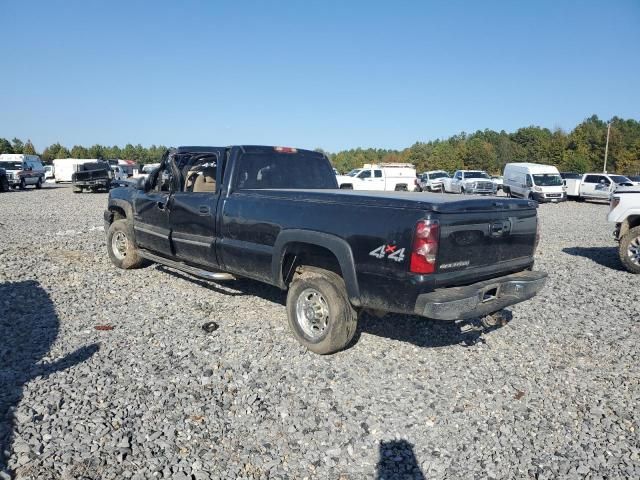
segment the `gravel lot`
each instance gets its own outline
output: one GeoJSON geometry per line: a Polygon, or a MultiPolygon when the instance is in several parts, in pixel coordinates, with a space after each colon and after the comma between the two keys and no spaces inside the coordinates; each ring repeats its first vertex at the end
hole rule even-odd
{"type": "Polygon", "coordinates": [[[0,442],[6,458],[0,453],[0,478],[84,479],[351,478],[640,478],[639,372],[640,350],[640,278],[621,270],[603,203],[541,205],[542,238],[536,267],[551,274],[545,291],[533,300],[511,308],[512,321],[468,343],[454,325],[405,316],[363,317],[356,345],[326,358],[305,352],[287,331],[283,292],[246,279],[226,284],[206,283],[156,266],[134,271],[119,271],[110,264],[105,249],[102,216],[107,194],[73,194],[70,188],[48,185],[39,192],[31,189],[0,194],[0,442]],[[207,321],[216,321],[221,327],[209,335],[200,328],[207,321]]]}

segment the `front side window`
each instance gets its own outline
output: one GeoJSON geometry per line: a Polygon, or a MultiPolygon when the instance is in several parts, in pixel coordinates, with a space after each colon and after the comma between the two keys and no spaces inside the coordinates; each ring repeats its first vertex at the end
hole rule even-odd
{"type": "Polygon", "coordinates": [[[358,178],[363,179],[367,178],[371,178],[371,171],[369,170],[363,170],[358,176],[358,178]]]}
{"type": "Polygon", "coordinates": [[[533,182],[531,177],[532,176],[527,174],[526,177],[526,185],[527,187],[531,187],[533,186],[533,182]]]}
{"type": "Polygon", "coordinates": [[[563,179],[557,174],[534,174],[533,178],[535,185],[542,186],[563,186],[563,179]]]}
{"type": "Polygon", "coordinates": [[[184,191],[187,192],[199,193],[216,191],[217,167],[217,157],[214,155],[208,155],[204,156],[198,156],[192,159],[182,170],[183,177],[185,178],[184,185],[184,191]]]}

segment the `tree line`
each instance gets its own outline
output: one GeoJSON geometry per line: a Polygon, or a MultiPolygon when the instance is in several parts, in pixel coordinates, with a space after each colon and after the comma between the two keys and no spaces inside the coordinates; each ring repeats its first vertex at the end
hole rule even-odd
{"type": "MultiPolygon", "coordinates": [[[[608,123],[610,123],[610,133],[607,171],[625,174],[640,174],[640,121],[615,117],[606,122],[593,115],[582,122],[569,132],[558,129],[551,130],[536,126],[521,128],[512,133],[487,129],[470,134],[462,132],[449,138],[417,143],[403,150],[360,148],[331,153],[318,148],[327,155],[336,169],[343,173],[367,163],[394,162],[414,163],[419,173],[426,170],[445,170],[450,172],[460,169],[479,169],[494,173],[502,173],[505,163],[521,161],[555,165],[562,171],[572,171],[580,173],[603,170],[603,166],[608,123]]],[[[159,162],[167,147],[152,145],[148,147],[128,144],[123,147],[96,145],[89,147],[75,145],[69,150],[58,142],[45,148],[39,153],[44,162],[50,162],[56,158],[93,158],[133,160],[141,164],[159,162]]],[[[17,153],[36,154],[36,149],[30,141],[24,142],[16,138],[10,141],[0,137],[0,153],[17,153]]]]}

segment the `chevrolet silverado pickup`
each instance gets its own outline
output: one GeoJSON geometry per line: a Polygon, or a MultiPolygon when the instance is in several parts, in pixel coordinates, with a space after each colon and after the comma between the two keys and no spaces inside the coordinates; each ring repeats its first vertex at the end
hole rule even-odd
{"type": "Polygon", "coordinates": [[[166,152],[158,169],[136,183],[112,189],[104,216],[108,256],[117,267],[129,270],[151,261],[217,282],[245,276],[287,290],[286,310],[291,331],[300,343],[315,353],[328,354],[343,349],[353,339],[360,311],[404,313],[449,321],[480,318],[532,297],[545,285],[546,273],[532,270],[537,239],[537,203],[527,200],[398,192],[362,192],[339,189],[330,161],[321,153],[288,147],[234,146],[230,147],[180,147],[166,152]]]}
{"type": "Polygon", "coordinates": [[[107,191],[109,190],[113,176],[113,173],[108,162],[99,161],[95,162],[85,163],[79,166],[78,170],[72,174],[73,193],[80,193],[85,190],[94,192],[103,189],[107,191]]]}

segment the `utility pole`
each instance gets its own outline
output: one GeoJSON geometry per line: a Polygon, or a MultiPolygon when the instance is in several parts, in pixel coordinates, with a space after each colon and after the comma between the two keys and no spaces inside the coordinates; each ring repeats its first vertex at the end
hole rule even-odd
{"type": "Polygon", "coordinates": [[[607,165],[608,149],[610,133],[611,122],[609,122],[608,125],[607,130],[607,134],[605,150],[604,163],[603,173],[607,173],[607,165]]]}

